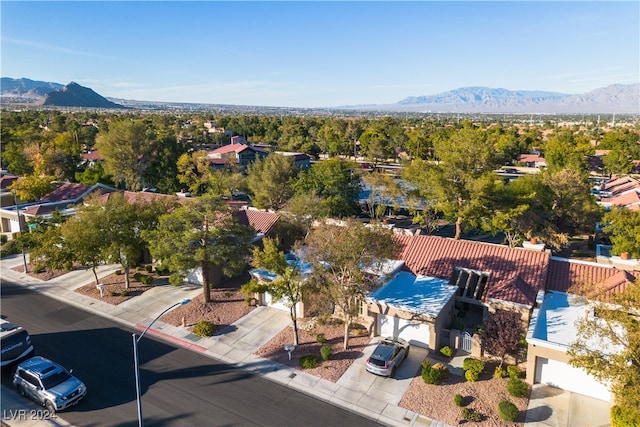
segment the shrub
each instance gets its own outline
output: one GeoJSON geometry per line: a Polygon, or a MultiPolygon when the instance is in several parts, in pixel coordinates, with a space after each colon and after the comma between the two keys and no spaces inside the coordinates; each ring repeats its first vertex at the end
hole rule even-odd
{"type": "Polygon", "coordinates": [[[464,330],[464,323],[462,319],[457,317],[455,317],[452,322],[450,328],[451,329],[464,330]]]}
{"type": "Polygon", "coordinates": [[[612,427],[637,427],[637,414],[634,414],[634,410],[620,405],[613,405],[610,410],[610,415],[611,423],[612,427]]]}
{"type": "Polygon", "coordinates": [[[114,274],[116,275],[120,275],[122,274],[122,270],[119,269],[115,271],[114,274]]]}
{"type": "Polygon", "coordinates": [[[464,405],[464,398],[462,395],[458,394],[455,394],[453,398],[454,404],[459,407],[465,406],[464,405]]]}
{"type": "Polygon", "coordinates": [[[119,296],[119,293],[118,293],[114,291],[109,291],[108,295],[112,297],[119,296]]]}
{"type": "Polygon", "coordinates": [[[503,367],[499,366],[498,365],[495,369],[494,374],[494,378],[504,378],[507,376],[507,372],[503,367]]]}
{"type": "Polygon", "coordinates": [[[498,409],[498,413],[501,419],[505,421],[514,421],[517,419],[519,412],[517,407],[512,403],[506,400],[499,401],[498,409]]]}
{"type": "Polygon", "coordinates": [[[136,271],[133,276],[134,280],[139,281],[141,281],[141,277],[144,275],[138,271],[136,271]]]}
{"type": "Polygon", "coordinates": [[[125,297],[129,296],[129,291],[125,290],[126,291],[122,291],[120,294],[120,296],[125,297]]]}
{"type": "Polygon", "coordinates": [[[184,280],[184,278],[181,274],[177,273],[174,273],[169,276],[169,283],[174,286],[178,286],[183,284],[184,280]]]}
{"type": "Polygon", "coordinates": [[[470,370],[477,372],[479,374],[483,372],[485,367],[485,362],[484,362],[480,360],[469,357],[464,359],[463,364],[463,368],[465,371],[470,370]]]}
{"type": "Polygon", "coordinates": [[[146,275],[142,275],[140,279],[141,284],[150,285],[153,283],[153,277],[151,276],[146,275]]]}
{"type": "Polygon", "coordinates": [[[521,373],[520,369],[516,366],[508,366],[507,368],[508,376],[511,378],[520,378],[521,374],[521,373]]]}
{"type": "Polygon", "coordinates": [[[444,356],[448,358],[452,357],[453,355],[453,351],[450,346],[445,346],[440,349],[440,353],[444,356]]]}
{"type": "Polygon", "coordinates": [[[2,256],[5,256],[17,254],[21,251],[21,247],[20,246],[16,240],[11,240],[7,242],[8,243],[2,245],[2,256]]]}
{"type": "Polygon", "coordinates": [[[327,361],[333,354],[333,348],[327,345],[323,345],[320,350],[321,356],[324,361],[327,361]]]}
{"type": "Polygon", "coordinates": [[[482,421],[482,417],[480,414],[469,408],[463,408],[462,411],[462,418],[470,422],[480,422],[482,421]]]}
{"type": "Polygon", "coordinates": [[[43,273],[41,272],[45,271],[45,267],[41,265],[36,265],[33,270],[34,273],[36,274],[43,273]]]}
{"type": "Polygon", "coordinates": [[[8,236],[4,234],[1,234],[0,237],[0,244],[4,244],[7,243],[8,239],[8,236]]]}
{"type": "Polygon", "coordinates": [[[212,336],[215,331],[215,326],[211,321],[201,320],[194,326],[193,331],[194,334],[203,337],[207,337],[212,336]]]}
{"type": "Polygon", "coordinates": [[[73,269],[73,263],[70,261],[68,261],[64,263],[63,268],[67,271],[72,271],[73,269]]]}
{"type": "Polygon", "coordinates": [[[465,373],[465,379],[470,382],[474,382],[478,380],[480,373],[476,371],[472,370],[466,370],[465,373]]]}
{"type": "Polygon", "coordinates": [[[304,369],[311,369],[316,367],[320,364],[318,362],[318,358],[316,355],[308,354],[300,357],[299,363],[301,368],[304,369]]]}
{"type": "Polygon", "coordinates": [[[318,333],[316,336],[316,341],[321,344],[323,344],[327,341],[324,333],[318,333]]]}
{"type": "Polygon", "coordinates": [[[145,267],[145,271],[149,273],[152,273],[153,269],[153,266],[151,265],[146,265],[145,267]]]}
{"type": "Polygon", "coordinates": [[[523,397],[527,395],[528,391],[528,386],[525,382],[518,378],[510,378],[507,383],[507,389],[510,394],[515,397],[523,397]]]}
{"type": "Polygon", "coordinates": [[[446,365],[441,363],[437,363],[432,366],[429,362],[423,360],[422,367],[422,378],[426,384],[437,384],[441,381],[449,376],[449,371],[446,365]]]}

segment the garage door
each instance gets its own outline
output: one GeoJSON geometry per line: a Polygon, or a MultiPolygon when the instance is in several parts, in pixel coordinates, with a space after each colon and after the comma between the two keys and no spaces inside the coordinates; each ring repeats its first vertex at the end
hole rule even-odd
{"type": "Polygon", "coordinates": [[[411,344],[416,346],[428,348],[429,346],[429,328],[427,324],[418,322],[414,322],[393,316],[379,315],[378,318],[378,331],[381,336],[391,336],[395,338],[399,337],[406,340],[411,344]]]}
{"type": "Polygon", "coordinates": [[[537,357],[536,364],[536,368],[535,383],[540,383],[603,400],[610,401],[611,395],[607,387],[590,375],[583,369],[574,367],[568,364],[550,359],[537,357]]]}

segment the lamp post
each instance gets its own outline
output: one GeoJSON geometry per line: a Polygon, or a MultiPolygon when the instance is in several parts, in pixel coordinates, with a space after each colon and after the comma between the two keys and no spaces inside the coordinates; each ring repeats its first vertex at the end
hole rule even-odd
{"type": "Polygon", "coordinates": [[[20,215],[19,206],[17,200],[17,192],[13,190],[14,203],[15,203],[17,219],[19,230],[19,231],[21,238],[21,249],[23,261],[24,271],[25,274],[28,271],[26,257],[24,246],[24,240],[22,234],[22,223],[20,215]]]}
{"type": "Polygon", "coordinates": [[[140,385],[139,360],[138,357],[138,343],[154,323],[163,315],[170,310],[180,305],[184,305],[190,302],[190,299],[184,299],[179,302],[174,304],[166,309],[150,322],[139,337],[134,333],[132,334],[134,359],[136,390],[137,404],[138,420],[138,426],[143,427],[144,423],[143,421],[142,408],[140,385]]]}

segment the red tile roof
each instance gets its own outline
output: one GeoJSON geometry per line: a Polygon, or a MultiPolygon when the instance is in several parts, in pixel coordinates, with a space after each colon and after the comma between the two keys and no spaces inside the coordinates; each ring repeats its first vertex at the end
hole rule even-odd
{"type": "Polygon", "coordinates": [[[413,274],[431,276],[447,279],[451,277],[456,267],[471,269],[489,273],[489,276],[483,300],[493,299],[533,306],[538,291],[544,289],[550,253],[546,252],[533,251],[522,248],[511,248],[501,245],[423,235],[403,236],[396,236],[403,247],[399,258],[404,261],[406,266],[413,274]]]}
{"type": "Polygon", "coordinates": [[[19,179],[18,178],[18,177],[13,175],[7,174],[0,176],[0,188],[2,189],[6,189],[12,184],[19,179]]]}
{"type": "Polygon", "coordinates": [[[609,198],[602,198],[600,202],[610,204],[614,206],[629,207],[640,204],[640,190],[636,191],[632,191],[625,193],[609,198]]]}
{"type": "Polygon", "coordinates": [[[268,233],[279,219],[280,217],[278,214],[269,212],[261,211],[253,209],[242,209],[238,211],[238,213],[240,219],[240,223],[243,224],[252,226],[257,233],[268,234],[268,233]]]}
{"type": "Polygon", "coordinates": [[[96,151],[89,152],[82,155],[83,160],[94,161],[100,161],[105,160],[103,156],[98,152],[100,151],[94,150],[96,151]]]}
{"type": "Polygon", "coordinates": [[[564,258],[552,257],[549,264],[549,271],[547,279],[547,289],[565,292],[569,292],[587,296],[591,298],[605,300],[609,298],[612,293],[623,291],[628,286],[640,277],[640,272],[620,270],[612,267],[589,262],[569,260],[564,258]]]}
{"type": "Polygon", "coordinates": [[[266,150],[244,144],[237,143],[233,143],[218,148],[210,152],[209,155],[224,154],[232,152],[239,153],[247,149],[263,153],[269,153],[266,150]]]}
{"type": "Polygon", "coordinates": [[[63,183],[51,192],[44,196],[40,201],[42,203],[52,203],[59,202],[76,200],[86,193],[92,186],[88,185],[73,183],[63,183]]]}

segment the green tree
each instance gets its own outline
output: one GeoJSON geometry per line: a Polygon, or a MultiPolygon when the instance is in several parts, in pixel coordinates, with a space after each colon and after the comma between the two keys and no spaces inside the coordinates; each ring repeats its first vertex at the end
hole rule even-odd
{"type": "Polygon", "coordinates": [[[127,190],[139,190],[142,186],[142,178],[152,159],[156,144],[153,133],[149,131],[146,122],[139,120],[115,120],[110,122],[107,130],[97,135],[96,148],[105,159],[105,172],[111,176],[116,183],[123,182],[127,190]]]}
{"type": "Polygon", "coordinates": [[[456,228],[455,239],[460,239],[464,223],[473,217],[483,215],[483,212],[477,209],[483,207],[483,194],[477,190],[490,184],[494,179],[492,171],[497,167],[498,161],[493,145],[489,143],[481,130],[466,125],[447,139],[437,140],[434,145],[437,162],[429,162],[417,159],[404,171],[404,178],[416,186],[421,196],[427,200],[435,202],[434,207],[445,214],[445,217],[455,220],[456,228]]]}
{"type": "Polygon", "coordinates": [[[389,259],[393,259],[396,253],[396,247],[390,231],[382,227],[367,227],[363,224],[352,220],[345,220],[343,226],[324,223],[312,229],[305,241],[304,251],[306,260],[313,264],[313,271],[310,276],[310,280],[326,292],[334,303],[345,320],[344,339],[344,349],[348,349],[350,325],[358,315],[365,296],[377,286],[375,275],[370,274],[370,270],[379,271],[382,263],[389,259]]]}
{"type": "Polygon", "coordinates": [[[608,234],[613,246],[612,252],[617,255],[623,252],[628,252],[632,258],[640,258],[640,211],[621,208],[614,208],[605,214],[603,218],[604,225],[603,231],[608,234]]]}
{"type": "Polygon", "coordinates": [[[251,199],[254,206],[260,209],[267,209],[280,210],[294,194],[292,183],[296,176],[299,170],[295,165],[293,157],[276,154],[271,154],[263,159],[258,159],[249,166],[247,172],[247,182],[249,189],[253,195],[251,199]]]}
{"type": "Polygon", "coordinates": [[[613,293],[607,304],[595,303],[596,317],[578,320],[577,339],[570,345],[568,353],[571,365],[582,368],[602,382],[610,384],[616,403],[631,419],[640,420],[640,317],[640,280],[638,280],[623,292],[613,293]]]}
{"type": "Polygon", "coordinates": [[[272,296],[276,302],[284,298],[289,307],[291,320],[293,325],[293,333],[294,345],[298,347],[299,341],[297,315],[297,304],[302,301],[304,284],[300,264],[297,262],[288,263],[284,253],[278,249],[277,240],[267,238],[263,240],[265,246],[262,250],[256,246],[253,253],[253,264],[257,267],[278,275],[271,281],[260,283],[260,292],[268,291],[272,296]]]}
{"type": "Polygon", "coordinates": [[[179,157],[177,166],[178,172],[178,181],[182,184],[186,185],[192,194],[208,194],[215,197],[231,198],[234,192],[244,189],[245,185],[245,179],[241,172],[233,165],[226,166],[222,168],[214,168],[208,159],[206,151],[197,151],[190,154],[186,153],[179,157]]]}
{"type": "Polygon", "coordinates": [[[140,195],[134,200],[130,201],[125,198],[123,193],[110,193],[105,203],[100,203],[98,198],[88,200],[87,204],[95,203],[100,215],[103,219],[101,225],[103,234],[106,238],[106,245],[103,249],[105,259],[120,263],[124,272],[125,286],[128,290],[130,286],[130,268],[136,265],[141,256],[146,243],[141,234],[147,230],[152,230],[157,226],[159,216],[175,208],[177,201],[175,197],[165,196],[158,196],[148,201],[140,195]]]}
{"type": "Polygon", "coordinates": [[[240,272],[245,266],[255,232],[250,227],[240,224],[238,220],[220,199],[209,196],[203,196],[187,201],[174,211],[161,216],[157,228],[142,233],[143,238],[147,241],[152,256],[172,271],[182,271],[199,267],[202,272],[202,282],[204,301],[210,303],[210,274],[217,273],[230,277],[240,272]]]}
{"type": "Polygon", "coordinates": [[[8,189],[16,194],[21,200],[30,201],[37,201],[52,191],[56,186],[54,176],[28,175],[22,177],[11,185],[10,185],[8,189]]]}
{"type": "Polygon", "coordinates": [[[314,193],[320,197],[331,212],[331,215],[338,216],[348,216],[358,213],[358,194],[360,190],[360,177],[352,172],[355,165],[351,162],[346,161],[335,158],[313,164],[309,170],[301,172],[298,177],[293,186],[297,195],[314,193]]]}

